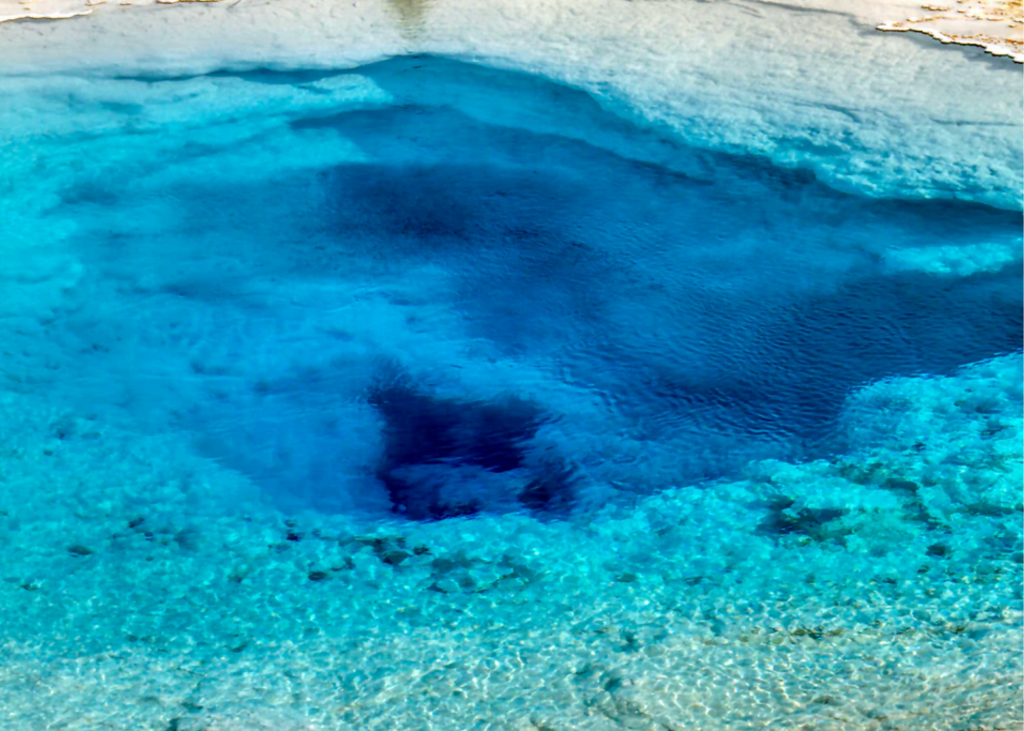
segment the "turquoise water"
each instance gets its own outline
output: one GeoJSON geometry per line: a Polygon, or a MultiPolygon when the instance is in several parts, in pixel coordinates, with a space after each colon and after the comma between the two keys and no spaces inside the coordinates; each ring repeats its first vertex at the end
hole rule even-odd
{"type": "Polygon", "coordinates": [[[345,72],[215,74],[201,77],[25,80],[33,123],[5,132],[4,209],[7,225],[0,326],[5,442],[0,460],[0,534],[3,538],[0,708],[12,728],[360,729],[1007,728],[1020,721],[1022,407],[1020,213],[946,200],[880,200],[832,190],[806,171],[781,169],[760,158],[700,150],[622,120],[585,94],[534,77],[433,58],[404,58],[345,72]]]}

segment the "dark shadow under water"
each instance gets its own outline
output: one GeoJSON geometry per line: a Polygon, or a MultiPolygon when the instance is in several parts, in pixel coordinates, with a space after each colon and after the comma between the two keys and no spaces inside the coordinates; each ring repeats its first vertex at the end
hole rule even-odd
{"type": "Polygon", "coordinates": [[[1020,215],[960,203],[876,201],[834,192],[804,172],[779,170],[760,160],[675,148],[601,110],[588,96],[539,79],[439,60],[392,61],[362,70],[397,99],[393,105],[292,121],[295,134],[328,131],[359,147],[364,160],[297,174],[276,172],[238,187],[218,207],[187,199],[156,242],[115,233],[131,215],[131,202],[69,196],[66,203],[98,221],[81,245],[91,255],[98,286],[131,312],[115,324],[83,307],[67,325],[77,339],[104,345],[77,357],[80,371],[122,372],[133,393],[106,396],[130,412],[141,402],[171,425],[194,431],[203,450],[297,503],[333,509],[393,510],[412,519],[436,519],[486,510],[528,510],[558,516],[611,489],[641,491],[729,476],[757,458],[809,459],[846,447],[834,426],[847,394],[868,382],[895,375],[948,375],[964,364],[1019,349],[1023,327],[1020,266],[958,277],[894,270],[885,258],[892,250],[1011,240],[1020,230],[1020,215]],[[156,385],[129,373],[139,359],[188,363],[188,374],[163,371],[156,385]],[[153,258],[154,246],[176,252],[165,271],[153,258]],[[363,309],[351,323],[328,313],[358,304],[363,309]],[[501,110],[520,106],[545,113],[503,118],[501,110]],[[651,162],[651,150],[680,161],[679,166],[651,162]],[[483,387],[497,365],[506,380],[483,387]],[[510,385],[508,373],[521,373],[522,386],[510,385]],[[538,372],[555,385],[538,388],[538,372]]]}

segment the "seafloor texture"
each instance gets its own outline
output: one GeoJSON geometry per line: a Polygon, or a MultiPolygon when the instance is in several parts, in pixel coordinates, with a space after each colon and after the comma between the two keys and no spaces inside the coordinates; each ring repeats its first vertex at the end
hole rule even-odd
{"type": "MultiPolygon", "coordinates": [[[[252,61],[351,63],[415,42],[439,50],[452,37],[505,65],[545,70],[599,93],[597,98],[541,77],[422,55],[347,70],[222,72],[165,76],[244,62],[227,29],[215,53],[204,34],[219,8],[151,9],[192,13],[192,47],[148,53],[129,35],[78,74],[51,53],[52,33],[118,38],[117,16],[39,27],[36,40],[4,26],[9,64],[65,65],[63,72],[0,77],[9,104],[0,115],[0,726],[20,729],[1016,729],[1021,723],[1022,528],[1020,77],[984,59],[876,34],[835,55],[875,49],[870,72],[833,87],[840,63],[810,68],[799,85],[778,75],[800,57],[758,38],[786,33],[762,17],[764,34],[741,36],[763,54],[763,88],[712,64],[694,79],[697,57],[655,53],[661,36],[635,30],[634,65],[591,67],[594,23],[561,27],[580,54],[557,60],[558,40],[515,45],[523,25],[486,23],[497,3],[462,21],[449,4],[363,45],[329,52],[327,40],[391,22],[372,4],[363,24],[311,31],[295,46],[252,46],[252,61]],[[951,118],[950,87],[975,103],[951,118]],[[901,99],[869,98],[916,76],[901,99]]],[[[674,3],[621,4],[640,26],[674,3]]],[[[605,43],[629,36],[620,23],[605,28],[605,43]]]]}

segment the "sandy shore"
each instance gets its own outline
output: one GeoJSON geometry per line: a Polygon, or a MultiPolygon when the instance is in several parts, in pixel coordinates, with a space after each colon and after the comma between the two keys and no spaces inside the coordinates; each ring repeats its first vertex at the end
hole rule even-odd
{"type": "Polygon", "coordinates": [[[955,3],[937,3],[920,6],[926,13],[918,13],[902,21],[889,21],[878,26],[880,31],[916,32],[928,35],[946,44],[977,46],[996,56],[1007,56],[1017,63],[1024,63],[1024,4],[1019,0],[959,0],[955,3]]]}
{"type": "MultiPolygon", "coordinates": [[[[882,31],[915,32],[926,34],[946,44],[979,46],[995,56],[1005,56],[1017,63],[1024,63],[1024,7],[1021,0],[958,0],[954,3],[921,4],[913,0],[873,0],[869,2],[853,2],[849,0],[796,0],[792,3],[775,0],[756,0],[749,5],[768,4],[849,15],[882,31]]],[[[243,0],[123,0],[116,2],[105,0],[0,0],[0,22],[23,20],[58,20],[90,15],[101,9],[105,12],[120,8],[195,2],[204,3],[223,2],[233,7],[239,5],[243,0]]],[[[398,16],[398,24],[414,30],[428,21],[431,3],[425,0],[392,0],[389,4],[398,16]]],[[[311,15],[317,14],[319,8],[311,7],[311,15]]]]}

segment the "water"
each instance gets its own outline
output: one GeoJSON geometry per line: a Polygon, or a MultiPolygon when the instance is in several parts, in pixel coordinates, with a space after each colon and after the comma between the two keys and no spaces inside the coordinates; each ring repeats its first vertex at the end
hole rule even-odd
{"type": "MultiPolygon", "coordinates": [[[[291,728],[634,728],[865,727],[885,715],[891,728],[990,728],[1014,717],[1020,608],[1021,269],[1019,213],[945,201],[878,200],[830,189],[808,172],[684,146],[605,112],[587,95],[532,76],[415,57],[344,72],[219,74],[177,79],[117,80],[67,93],[62,135],[17,148],[13,163],[35,168],[39,189],[12,193],[12,240],[27,242],[8,266],[3,341],[10,443],[1,530],[16,551],[5,569],[3,641],[61,677],[80,662],[125,678],[123,696],[61,684],[56,704],[115,704],[115,727],[254,727],[256,720],[291,728]],[[172,667],[203,675],[198,686],[172,667]]],[[[14,691],[4,701],[23,728],[49,716],[14,691]]]]}

